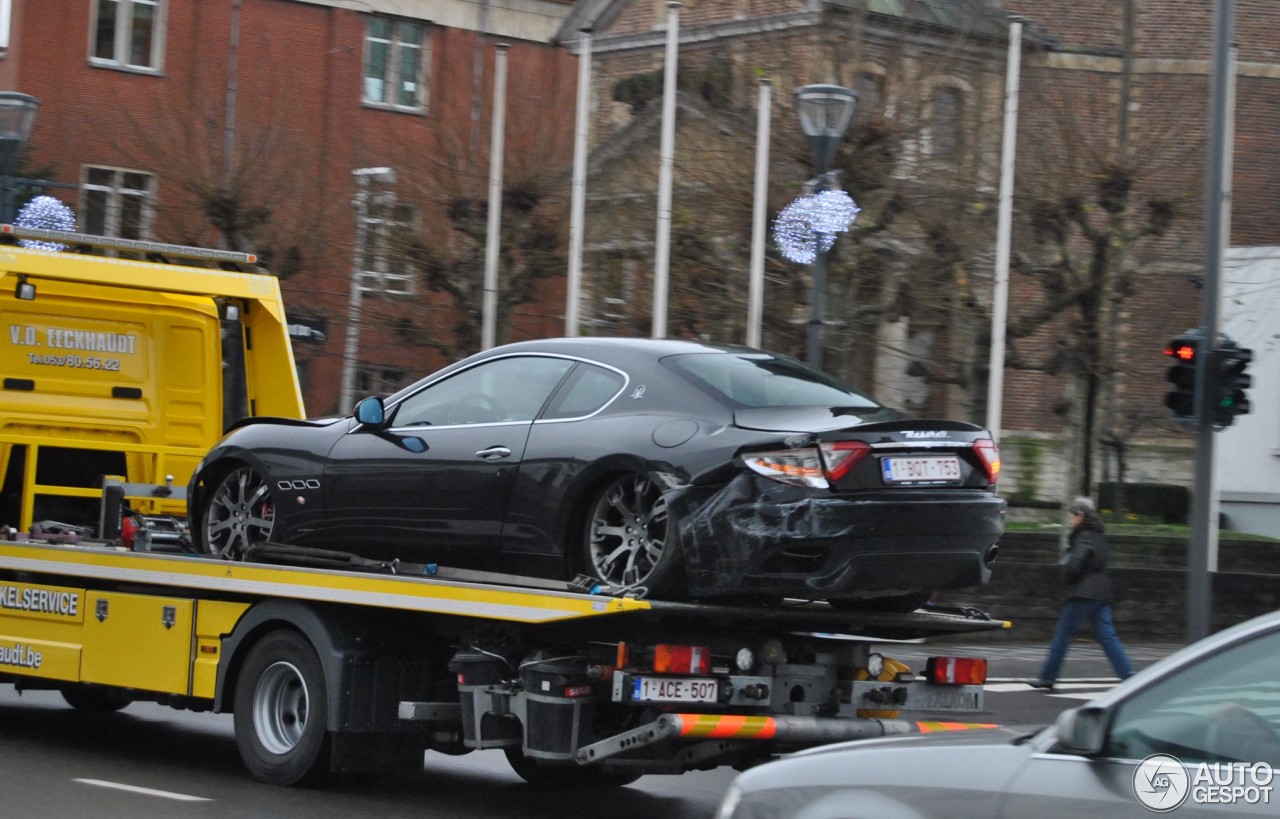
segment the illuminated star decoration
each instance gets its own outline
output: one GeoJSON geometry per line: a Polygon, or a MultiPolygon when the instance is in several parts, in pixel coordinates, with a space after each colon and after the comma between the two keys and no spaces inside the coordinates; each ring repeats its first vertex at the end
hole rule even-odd
{"type": "MultiPolygon", "coordinates": [[[[76,222],[73,210],[54,197],[43,195],[32,199],[21,209],[15,220],[15,225],[22,228],[67,231],[75,231],[76,222]]],[[[57,242],[22,239],[19,244],[25,248],[54,251],[66,250],[67,245],[57,242]]]]}
{"type": "Polygon", "coordinates": [[[819,238],[822,252],[826,252],[833,246],[837,234],[848,230],[860,209],[844,190],[826,190],[814,195],[802,196],[792,202],[781,211],[774,224],[774,240],[785,257],[792,262],[800,264],[812,264],[817,257],[819,238]]]}

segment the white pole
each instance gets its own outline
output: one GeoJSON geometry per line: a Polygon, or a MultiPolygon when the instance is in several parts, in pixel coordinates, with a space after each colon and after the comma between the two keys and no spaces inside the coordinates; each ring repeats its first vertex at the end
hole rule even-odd
{"type": "Polygon", "coordinates": [[[677,59],[679,36],[679,9],[683,6],[679,0],[668,0],[668,13],[663,104],[660,152],[659,200],[655,251],[652,338],[666,338],[672,196],[672,169],[674,156],[675,106],[677,59]]]}
{"type": "Polygon", "coordinates": [[[356,192],[353,202],[356,213],[356,219],[345,345],[339,406],[340,413],[350,413],[353,407],[362,303],[362,292],[360,283],[361,263],[366,254],[368,227],[368,208],[369,186],[372,181],[392,186],[396,180],[394,169],[387,167],[354,169],[352,173],[356,184],[356,192]]]}
{"type": "Polygon", "coordinates": [[[589,130],[592,34],[588,28],[580,31],[579,50],[579,66],[576,111],[576,119],[571,198],[569,263],[565,315],[565,335],[569,337],[577,336],[579,329],[580,298],[585,222],[584,210],[585,204],[587,152],[589,130]]]}
{"type": "Polygon", "coordinates": [[[1017,127],[1022,22],[1014,21],[1010,26],[1005,102],[997,235],[997,248],[991,332],[991,342],[987,404],[987,427],[998,443],[1001,435],[1003,390],[1008,297],[1014,167],[1017,127]]]}
{"type": "Polygon", "coordinates": [[[366,177],[356,175],[357,191],[354,202],[356,211],[356,228],[349,296],[347,323],[339,411],[344,414],[351,413],[353,406],[354,387],[362,304],[362,293],[360,285],[360,263],[364,256],[367,231],[367,198],[368,194],[366,177]]]}
{"type": "Polygon", "coordinates": [[[497,44],[495,59],[495,84],[492,121],[486,253],[485,257],[481,349],[489,349],[496,345],[496,315],[499,243],[501,218],[506,83],[507,71],[507,44],[497,44]]]}
{"type": "Polygon", "coordinates": [[[767,228],[766,221],[772,81],[767,78],[761,78],[759,84],[756,166],[753,211],[753,227],[749,279],[748,322],[746,338],[747,346],[758,348],[762,346],[762,320],[764,253],[767,228]]]}

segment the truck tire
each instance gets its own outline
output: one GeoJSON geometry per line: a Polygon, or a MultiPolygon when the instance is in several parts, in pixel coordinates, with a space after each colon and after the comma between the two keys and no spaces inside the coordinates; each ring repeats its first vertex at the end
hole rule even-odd
{"type": "Polygon", "coordinates": [[[554,764],[527,757],[519,747],[508,747],[503,750],[513,770],[530,785],[549,788],[572,787],[621,787],[635,782],[643,774],[608,771],[603,770],[598,766],[580,766],[571,762],[554,764]]]}
{"type": "Polygon", "coordinates": [[[249,652],[235,685],[234,730],[238,749],[247,768],[256,779],[275,785],[309,784],[328,774],[330,740],[327,730],[327,695],[324,674],[315,650],[305,638],[296,632],[282,630],[266,634],[249,652]]]}
{"type": "Polygon", "coordinates": [[[677,599],[684,594],[684,568],[681,563],[682,557],[662,492],[647,476],[635,472],[615,476],[605,483],[588,506],[581,548],[582,560],[586,572],[612,586],[644,588],[652,598],[677,599]]]}
{"type": "Polygon", "coordinates": [[[205,551],[232,560],[243,559],[248,548],[257,543],[271,540],[275,530],[275,501],[269,484],[252,468],[245,466],[230,471],[219,481],[208,496],[200,517],[200,530],[197,534],[205,551]]]}

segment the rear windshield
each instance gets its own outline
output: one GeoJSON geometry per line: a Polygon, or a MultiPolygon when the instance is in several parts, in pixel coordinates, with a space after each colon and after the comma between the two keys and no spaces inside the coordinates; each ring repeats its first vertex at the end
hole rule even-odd
{"type": "Polygon", "coordinates": [[[858,409],[876,408],[881,406],[871,398],[792,358],[757,352],[736,353],[696,353],[670,356],[663,359],[663,363],[694,384],[735,408],[754,408],[808,406],[839,407],[858,409]]]}

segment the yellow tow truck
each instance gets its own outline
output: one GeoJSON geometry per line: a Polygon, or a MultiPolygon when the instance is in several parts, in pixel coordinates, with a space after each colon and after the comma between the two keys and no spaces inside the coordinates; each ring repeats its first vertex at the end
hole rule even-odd
{"type": "Polygon", "coordinates": [[[26,531],[37,521],[56,521],[71,527],[95,526],[105,477],[113,476],[130,497],[130,508],[147,515],[182,515],[186,483],[195,465],[231,423],[249,415],[303,416],[303,408],[278,279],[257,271],[253,254],[1,225],[0,239],[67,246],[63,251],[35,249],[15,244],[0,244],[0,310],[5,328],[0,347],[0,521],[26,531]]]}
{"type": "Polygon", "coordinates": [[[54,689],[76,710],[111,711],[145,700],[180,709],[232,713],[237,746],[251,775],[280,786],[320,781],[336,773],[423,769],[425,750],[454,754],[501,748],[518,774],[533,783],[620,785],[642,776],[761,762],[779,753],[841,739],[968,727],[951,719],[981,710],[986,661],[962,656],[932,658],[918,673],[879,653],[878,643],[1001,628],[1009,625],[964,607],[903,613],[851,612],[811,603],[758,606],[662,602],[590,585],[426,566],[410,577],[394,564],[339,568],[305,563],[287,544],[263,544],[258,562],[234,562],[184,549],[182,532],[167,532],[158,522],[182,517],[186,477],[228,424],[249,413],[301,417],[302,407],[277,280],[243,269],[253,258],[152,243],[122,243],[76,234],[43,235],[3,226],[3,234],[144,257],[92,256],[0,245],[0,305],[9,333],[0,406],[0,452],[7,514],[17,521],[0,540],[0,683],[21,690],[54,689]],[[228,271],[172,263],[173,258],[242,268],[228,271]],[[49,525],[50,509],[80,517],[49,525]],[[931,719],[900,718],[912,710],[931,719]]]}

